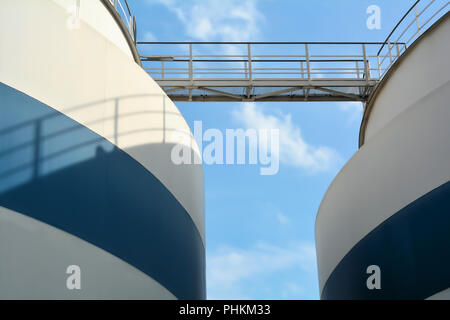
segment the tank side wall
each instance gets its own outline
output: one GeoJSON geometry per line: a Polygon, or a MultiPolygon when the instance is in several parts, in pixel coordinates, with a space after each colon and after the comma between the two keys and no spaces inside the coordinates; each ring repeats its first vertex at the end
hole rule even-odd
{"type": "MultiPolygon", "coordinates": [[[[95,205],[104,202],[124,186],[116,181],[121,174],[120,181],[126,182],[129,189],[124,193],[131,205],[127,206],[125,201],[115,209],[119,218],[124,220],[128,208],[135,208],[145,203],[152,208],[133,212],[135,221],[147,220],[147,224],[135,224],[135,228],[164,225],[169,227],[173,221],[182,221],[184,226],[192,226],[181,231],[191,233],[196,247],[195,256],[186,258],[188,250],[184,250],[185,263],[196,265],[195,276],[183,277],[187,270],[172,279],[188,289],[189,295],[171,292],[177,297],[200,298],[205,297],[204,242],[204,210],[203,169],[201,165],[175,165],[171,160],[171,150],[178,142],[186,145],[188,150],[199,156],[199,150],[187,124],[177,108],[156,83],[133,60],[116,39],[118,29],[110,31],[116,35],[108,35],[110,14],[100,1],[81,1],[81,18],[79,28],[68,27],[67,1],[51,1],[3,0],[0,15],[0,41],[2,45],[0,52],[0,81],[4,114],[0,118],[0,159],[4,165],[0,170],[3,201],[0,205],[13,211],[36,218],[30,210],[24,210],[10,204],[22,205],[17,192],[29,188],[38,188],[35,182],[40,181],[45,188],[51,187],[50,180],[63,173],[71,174],[72,180],[77,176],[70,173],[77,168],[96,164],[101,157],[110,164],[97,171],[104,172],[99,181],[94,181],[95,174],[84,178],[93,180],[87,190],[97,183],[106,184],[116,179],[108,188],[97,190],[95,205]],[[116,167],[123,161],[131,165],[136,176],[130,175],[127,167],[116,167]],[[152,180],[152,185],[137,186],[143,179],[152,180]],[[162,195],[171,201],[165,203],[156,196],[162,195]],[[11,103],[7,109],[4,104],[8,99],[11,103]],[[194,281],[196,286],[189,286],[189,281],[194,281]],[[99,19],[87,15],[95,13],[99,19]],[[15,32],[9,32],[12,24],[15,32]],[[92,12],[86,10],[93,5],[92,12]],[[172,219],[175,214],[180,219],[172,219]]],[[[88,217],[89,211],[82,211],[78,217],[76,213],[63,211],[67,219],[74,218],[68,225],[76,226],[78,237],[118,257],[131,265],[136,264],[118,251],[109,250],[106,244],[93,241],[86,235],[95,233],[80,217],[88,217]]],[[[84,191],[76,188],[79,181],[52,184],[56,191],[74,195],[74,200],[84,191]]],[[[40,201],[40,213],[57,218],[62,202],[40,201]]],[[[174,265],[170,257],[177,252],[160,252],[161,259],[158,263],[174,274],[183,264],[174,265]]],[[[101,208],[95,212],[97,221],[104,228],[110,209],[101,208]]],[[[178,241],[180,233],[166,233],[166,241],[178,241]]],[[[138,247],[131,247],[123,251],[139,256],[138,247]]],[[[124,224],[126,234],[133,235],[133,227],[124,224]]],[[[53,220],[53,225],[66,232],[76,232],[62,227],[53,220]]],[[[168,244],[163,242],[148,245],[164,248],[168,244]]],[[[177,249],[184,248],[185,243],[177,243],[177,249]]],[[[110,198],[110,203],[125,200],[110,198]]],[[[125,244],[115,243],[116,248],[125,244]]],[[[150,264],[157,260],[146,260],[150,264]]]]}
{"type": "MultiPolygon", "coordinates": [[[[183,299],[204,298],[204,247],[198,230],[187,212],[162,183],[144,167],[128,154],[105,139],[67,116],[12,88],[0,84],[0,94],[2,98],[2,116],[0,122],[0,205],[38,220],[78,237],[114,255],[150,276],[166,287],[176,296],[183,299]]],[[[19,279],[22,274],[12,273],[2,279],[19,279]]],[[[2,286],[5,290],[9,290],[8,286],[2,286]]]]}
{"type": "Polygon", "coordinates": [[[390,76],[386,83],[377,94],[370,112],[365,133],[365,140],[366,142],[397,116],[413,105],[419,100],[447,82],[450,68],[450,59],[447,58],[450,51],[450,17],[448,14],[447,17],[437,28],[430,30],[417,46],[415,46],[401,62],[395,71],[390,76]]]}
{"type": "Polygon", "coordinates": [[[4,0],[0,12],[0,23],[5,26],[0,29],[0,37],[2,44],[0,55],[1,82],[26,94],[61,112],[105,138],[123,150],[129,153],[161,180],[188,211],[204,239],[203,168],[198,165],[176,165],[171,162],[170,153],[172,145],[182,143],[192,148],[192,152],[199,156],[199,150],[187,124],[177,108],[156,83],[120,49],[101,34],[82,21],[79,29],[66,28],[67,11],[50,1],[4,0]],[[11,17],[15,17],[16,33],[9,32],[8,26],[12,24],[11,17]],[[164,151],[159,153],[150,149],[142,151],[148,145],[164,151]]]}
{"type": "Polygon", "coordinates": [[[344,167],[330,186],[320,206],[316,220],[316,244],[321,292],[330,275],[348,252],[368,234],[384,221],[417,199],[450,180],[450,149],[448,145],[450,110],[448,103],[450,90],[450,81],[415,104],[389,124],[360,149],[344,167]]]}
{"type": "Polygon", "coordinates": [[[0,263],[0,271],[1,287],[9,290],[0,290],[0,299],[175,299],[174,295],[146,274],[103,250],[67,233],[36,220],[7,209],[0,207],[0,251],[2,260],[10,263],[0,263]],[[73,265],[80,267],[80,290],[68,290],[67,285],[67,279],[71,276],[67,272],[67,268],[73,265]],[[15,273],[19,278],[10,276],[15,273]],[[30,251],[30,243],[34,245],[30,251]]]}
{"type": "Polygon", "coordinates": [[[450,182],[447,182],[414,201],[381,223],[362,239],[346,254],[333,271],[327,280],[321,295],[322,299],[381,299],[385,300],[400,299],[407,299],[414,300],[426,298],[449,287],[450,283],[450,274],[447,269],[450,262],[450,253],[448,249],[450,245],[450,216],[446,213],[450,212],[450,182]],[[379,269],[379,289],[369,289],[367,281],[374,271],[367,268],[376,265],[379,269]]]}
{"type": "Polygon", "coordinates": [[[66,11],[67,15],[66,23],[66,27],[75,29],[81,27],[80,21],[94,29],[111,42],[115,44],[119,48],[128,56],[133,60],[133,54],[119,26],[103,3],[98,0],[79,0],[79,6],[77,6],[75,1],[71,0],[52,0],[66,11]]]}
{"type": "MultiPolygon", "coordinates": [[[[329,187],[320,206],[316,220],[316,243],[320,289],[322,293],[329,279],[353,249],[363,245],[365,238],[374,233],[377,227],[420,198],[446,183],[450,180],[450,151],[448,139],[450,132],[448,124],[450,117],[450,82],[448,76],[450,67],[446,52],[450,52],[448,37],[450,33],[450,18],[439,22],[415,44],[387,80],[373,101],[372,110],[368,122],[365,143],[343,168],[329,187]]],[[[365,260],[357,258],[350,264],[363,274],[359,279],[367,279],[365,260]]],[[[414,250],[405,246],[404,250],[414,250]]]]}

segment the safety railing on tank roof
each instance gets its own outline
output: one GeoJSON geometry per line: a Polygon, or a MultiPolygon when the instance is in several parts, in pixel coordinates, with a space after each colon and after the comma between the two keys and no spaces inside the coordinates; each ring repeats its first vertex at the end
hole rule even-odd
{"type": "MultiPolygon", "coordinates": [[[[379,79],[383,70],[377,64],[377,51],[382,42],[137,42],[144,68],[154,79],[184,79],[188,80],[203,79],[245,79],[249,80],[264,79],[304,79],[308,80],[323,79],[343,80],[348,79],[362,80],[379,79]],[[234,54],[221,54],[230,51],[234,51],[234,54]],[[149,51],[153,54],[145,54],[149,51]]],[[[399,47],[404,43],[398,43],[399,47]]]]}
{"type": "Polygon", "coordinates": [[[137,30],[136,23],[136,19],[133,15],[131,11],[127,0],[108,0],[114,7],[121,18],[122,20],[125,24],[134,42],[136,43],[137,30]]]}
{"type": "Polygon", "coordinates": [[[385,74],[396,61],[418,37],[430,27],[431,25],[448,12],[448,6],[450,2],[446,0],[417,0],[413,5],[399,21],[387,38],[379,50],[377,54],[378,73],[381,75],[380,78],[385,74]]]}

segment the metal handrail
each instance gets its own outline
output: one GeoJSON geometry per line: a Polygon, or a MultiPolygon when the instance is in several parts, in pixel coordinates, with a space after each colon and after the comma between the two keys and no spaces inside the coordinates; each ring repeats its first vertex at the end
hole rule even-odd
{"type": "MultiPolygon", "coordinates": [[[[178,42],[138,42],[137,45],[151,46],[152,55],[141,54],[141,61],[146,64],[154,64],[143,67],[150,75],[158,75],[162,78],[171,75],[188,75],[185,79],[192,80],[203,77],[205,74],[222,76],[227,75],[234,75],[242,79],[257,79],[261,74],[272,75],[283,75],[305,79],[324,78],[331,74],[350,79],[378,79],[380,75],[375,74],[376,71],[383,72],[383,68],[371,68],[371,65],[376,66],[376,51],[383,42],[178,42]],[[222,45],[231,45],[239,47],[241,52],[233,54],[207,54],[203,51],[213,49],[213,53],[220,52],[222,45]],[[187,51],[187,55],[181,52],[171,55],[156,55],[158,48],[165,53],[182,48],[181,43],[187,51]],[[263,53],[257,51],[274,48],[280,53],[272,54],[263,53]],[[284,49],[293,50],[295,54],[287,54],[280,49],[284,45],[289,45],[284,49]],[[210,67],[199,68],[194,65],[208,63],[210,67]],[[347,50],[348,52],[334,51],[333,46],[338,46],[339,50],[347,50]],[[185,68],[179,68],[179,63],[185,64],[185,68]],[[325,54],[324,50],[329,51],[332,47],[330,54],[325,54]],[[295,68],[290,68],[292,63],[297,64],[295,68]],[[222,67],[224,62],[230,67],[222,67]],[[154,68],[155,63],[161,67],[154,68]],[[193,51],[200,51],[195,55],[193,51]],[[353,64],[352,68],[347,64],[353,64]],[[283,64],[282,68],[279,64],[283,64]]],[[[397,43],[403,46],[405,43],[397,43]]]]}
{"type": "MultiPolygon", "coordinates": [[[[268,101],[285,101],[282,94],[289,94],[291,98],[308,100],[319,91],[332,94],[332,98],[343,97],[352,101],[366,101],[373,89],[415,40],[435,21],[447,13],[448,0],[417,0],[414,4],[397,23],[384,42],[217,42],[219,41],[197,42],[169,41],[165,42],[136,42],[143,67],[171,97],[184,101],[224,101],[223,99],[254,101],[264,99],[268,101]],[[416,29],[411,33],[412,24],[416,24],[416,29]],[[414,11],[413,21],[408,21],[414,11]],[[225,50],[223,46],[228,46],[230,50],[225,50]],[[210,95],[219,95],[221,99],[215,97],[210,95]]],[[[313,99],[329,99],[325,96],[320,97],[316,95],[313,99]]]]}
{"type": "Polygon", "coordinates": [[[385,46],[392,35],[404,20],[414,8],[421,0],[417,0],[399,21],[387,37],[383,44],[379,50],[377,54],[378,55],[379,55],[384,47],[385,46]]]}
{"type": "MultiPolygon", "coordinates": [[[[306,74],[314,74],[310,64],[314,62],[314,58],[325,58],[323,62],[333,62],[337,63],[342,62],[335,59],[338,58],[353,58],[362,60],[364,65],[362,70],[367,70],[369,78],[381,79],[384,75],[403,53],[406,51],[412,40],[423,32],[429,23],[441,12],[447,7],[450,2],[447,0],[417,0],[409,9],[397,23],[384,42],[238,42],[234,41],[224,42],[211,41],[207,42],[184,42],[180,41],[158,42],[137,42],[136,45],[161,45],[165,46],[176,45],[189,45],[190,54],[185,55],[159,56],[155,55],[151,56],[141,55],[142,62],[159,61],[161,64],[161,71],[164,76],[164,70],[169,71],[171,68],[165,68],[164,63],[185,62],[189,63],[188,73],[192,75],[197,71],[192,65],[199,62],[206,63],[239,62],[247,64],[244,70],[245,75],[252,79],[252,63],[265,62],[293,62],[283,58],[304,58],[305,60],[299,60],[295,62],[305,63],[304,69],[301,73],[303,77],[306,74]],[[346,55],[316,55],[308,53],[308,46],[315,45],[358,45],[363,46],[381,45],[377,53],[370,54],[366,52],[362,55],[358,54],[346,55]],[[251,49],[257,45],[302,45],[306,47],[305,55],[261,55],[250,53],[251,49]],[[192,46],[198,45],[244,45],[249,47],[244,54],[226,55],[202,54],[192,55],[192,46]],[[374,70],[378,71],[377,78],[370,74],[374,71],[370,66],[371,64],[378,67],[374,70]],[[417,28],[411,37],[408,32],[413,24],[415,24],[417,28]],[[405,20],[406,22],[411,15],[413,11],[415,15],[414,19],[405,25],[405,20]],[[396,33],[401,30],[402,26],[405,26],[397,39],[393,39],[396,33]],[[418,9],[419,5],[425,3],[423,9],[418,9]],[[419,23],[419,18],[426,21],[422,24],[419,23]],[[264,60],[254,58],[273,58],[264,60]],[[432,4],[438,4],[437,8],[432,4]]],[[[355,74],[359,77],[359,64],[355,69],[355,74]]],[[[367,49],[363,47],[363,52],[367,49]]]]}
{"type": "MultiPolygon", "coordinates": [[[[385,71],[380,74],[380,78],[383,77],[390,68],[407,49],[412,41],[417,38],[423,33],[430,22],[449,5],[450,2],[446,0],[417,0],[399,21],[390,33],[380,48],[377,54],[377,61],[379,69],[383,69],[385,71]],[[416,29],[411,36],[407,35],[412,25],[416,25],[416,29]],[[408,17],[410,17],[414,11],[413,19],[408,23],[404,24],[408,17]],[[399,31],[402,26],[404,26],[398,37],[394,38],[394,34],[399,31]],[[420,22],[420,17],[427,20],[422,24],[420,22]],[[419,10],[419,5],[424,4],[423,9],[419,10]],[[383,51],[387,46],[387,52],[383,55],[383,51]],[[385,64],[386,59],[389,59],[387,67],[385,64]],[[428,14],[427,18],[424,14],[428,14]],[[434,7],[433,4],[437,4],[434,7]],[[410,38],[404,38],[405,36],[410,38]],[[403,44],[400,47],[399,44],[403,44]]],[[[442,14],[443,17],[448,11],[448,10],[442,14]]]]}
{"type": "Polygon", "coordinates": [[[108,0],[115,9],[122,20],[126,26],[128,31],[130,34],[135,44],[137,43],[137,28],[136,19],[134,15],[132,13],[129,5],[127,0],[108,0]]]}
{"type": "Polygon", "coordinates": [[[228,41],[193,41],[189,42],[183,41],[141,41],[136,43],[139,45],[142,44],[156,44],[167,45],[182,44],[205,45],[220,45],[224,44],[231,45],[245,45],[249,44],[254,45],[307,45],[305,44],[312,45],[360,45],[364,44],[371,45],[380,45],[384,42],[313,42],[300,42],[270,41],[255,41],[250,42],[228,41]]]}

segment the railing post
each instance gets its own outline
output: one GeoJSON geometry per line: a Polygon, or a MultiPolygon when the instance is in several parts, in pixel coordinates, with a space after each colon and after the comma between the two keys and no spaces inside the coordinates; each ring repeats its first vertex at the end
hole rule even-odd
{"type": "Polygon", "coordinates": [[[248,72],[247,69],[248,71],[247,66],[248,62],[246,61],[244,61],[244,65],[245,79],[248,79],[248,72]]]}
{"type": "Polygon", "coordinates": [[[249,78],[251,82],[253,78],[252,69],[252,62],[251,49],[251,45],[252,44],[248,43],[248,62],[249,74],[249,78]]]}
{"type": "Polygon", "coordinates": [[[421,35],[421,31],[419,19],[419,13],[418,15],[417,5],[414,6],[415,16],[416,23],[417,29],[417,33],[419,37],[421,35]]]}
{"type": "Polygon", "coordinates": [[[378,71],[379,75],[379,79],[380,81],[382,76],[381,71],[381,66],[380,57],[378,54],[377,56],[378,71]]]}
{"type": "Polygon", "coordinates": [[[130,22],[129,27],[129,31],[130,35],[133,35],[133,26],[134,22],[132,17],[131,16],[130,14],[129,19],[130,22]]]}
{"type": "Polygon", "coordinates": [[[192,84],[193,80],[193,58],[192,47],[192,43],[189,43],[189,79],[191,82],[192,84]]]}
{"type": "Polygon", "coordinates": [[[311,79],[311,74],[310,63],[309,48],[307,42],[305,45],[305,54],[306,58],[307,68],[308,81],[312,80],[311,79]]]}
{"type": "Polygon", "coordinates": [[[366,47],[364,43],[362,45],[363,54],[364,64],[364,73],[366,74],[366,78],[368,82],[369,81],[371,77],[370,72],[370,67],[369,62],[367,58],[366,47]]]}
{"type": "Polygon", "coordinates": [[[249,79],[250,83],[247,87],[247,91],[246,93],[247,99],[250,99],[250,97],[252,89],[252,82],[253,78],[252,69],[252,61],[251,44],[249,43],[247,44],[248,54],[248,59],[249,75],[249,79]]]}
{"type": "Polygon", "coordinates": [[[358,60],[355,61],[356,65],[356,69],[357,79],[360,79],[359,63],[359,62],[358,60]]]}
{"type": "Polygon", "coordinates": [[[165,77],[164,71],[165,73],[164,64],[164,60],[162,60],[161,63],[161,78],[164,79],[165,77]]]}
{"type": "Polygon", "coordinates": [[[301,76],[303,80],[304,78],[304,66],[303,61],[300,61],[301,65],[301,76]]]}
{"type": "Polygon", "coordinates": [[[137,40],[137,26],[136,19],[137,18],[133,17],[133,31],[132,29],[133,39],[136,46],[137,40]]]}
{"type": "Polygon", "coordinates": [[[393,62],[392,53],[392,51],[390,39],[389,38],[387,43],[388,45],[388,50],[390,62],[390,65],[388,66],[391,66],[393,62]]]}
{"type": "Polygon", "coordinates": [[[189,95],[189,101],[192,101],[192,96],[193,78],[193,58],[192,43],[189,43],[189,78],[190,82],[189,95]]]}

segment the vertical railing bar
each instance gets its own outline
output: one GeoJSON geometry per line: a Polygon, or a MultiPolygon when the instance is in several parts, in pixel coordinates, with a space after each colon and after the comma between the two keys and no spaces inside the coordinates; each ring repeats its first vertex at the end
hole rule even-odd
{"type": "Polygon", "coordinates": [[[308,81],[312,80],[311,79],[311,75],[310,62],[309,47],[307,43],[305,43],[305,53],[306,57],[307,69],[308,81]]]}
{"type": "Polygon", "coordinates": [[[378,71],[379,75],[379,79],[380,81],[382,77],[381,70],[380,57],[378,54],[377,57],[378,71]]]}
{"type": "Polygon", "coordinates": [[[248,43],[248,60],[249,76],[251,82],[253,80],[252,67],[252,62],[251,49],[251,45],[252,44],[248,43]]]}
{"type": "Polygon", "coordinates": [[[359,63],[359,62],[358,60],[355,61],[356,65],[356,69],[357,79],[360,79],[359,63]]]}
{"type": "Polygon", "coordinates": [[[191,82],[192,84],[193,80],[193,56],[192,47],[192,43],[189,43],[189,79],[191,82]]]}
{"type": "Polygon", "coordinates": [[[193,77],[193,58],[192,43],[189,43],[189,71],[190,85],[191,83],[189,90],[189,101],[192,101],[192,95],[193,77]]]}
{"type": "Polygon", "coordinates": [[[164,79],[165,77],[164,71],[165,73],[164,64],[164,60],[161,60],[161,78],[164,79]]]}
{"type": "Polygon", "coordinates": [[[132,17],[131,12],[129,12],[130,28],[130,34],[134,33],[133,32],[133,25],[134,21],[133,20],[133,15],[132,17]]]}
{"type": "Polygon", "coordinates": [[[246,60],[244,63],[245,79],[248,79],[248,72],[247,67],[248,69],[247,65],[248,63],[246,60]]]}
{"type": "Polygon", "coordinates": [[[131,36],[133,33],[133,19],[131,15],[129,17],[129,24],[128,28],[129,26],[129,32],[131,36]]]}
{"type": "Polygon", "coordinates": [[[247,99],[250,99],[250,97],[252,89],[252,83],[253,77],[252,64],[251,45],[249,42],[247,45],[248,55],[248,59],[249,75],[249,79],[250,83],[247,87],[247,99]]]}
{"type": "Polygon", "coordinates": [[[301,76],[303,80],[304,78],[304,64],[302,60],[301,62],[301,76]]]}
{"type": "Polygon", "coordinates": [[[133,18],[134,20],[133,36],[135,45],[137,44],[137,26],[136,19],[135,17],[133,18]]]}
{"type": "Polygon", "coordinates": [[[368,65],[367,55],[366,48],[365,44],[362,44],[363,57],[364,61],[364,72],[366,75],[367,81],[369,81],[371,77],[370,72],[370,67],[368,65]]]}
{"type": "Polygon", "coordinates": [[[388,43],[388,50],[390,62],[389,68],[391,66],[393,62],[392,53],[392,49],[390,40],[389,38],[387,45],[388,43]]]}
{"type": "Polygon", "coordinates": [[[415,17],[417,29],[417,33],[419,37],[421,34],[421,30],[420,32],[421,28],[420,27],[419,16],[417,8],[417,3],[414,7],[415,17]]]}

